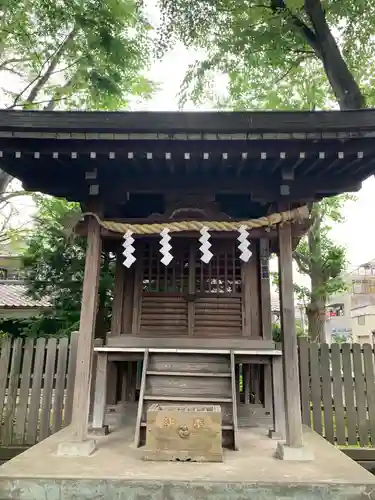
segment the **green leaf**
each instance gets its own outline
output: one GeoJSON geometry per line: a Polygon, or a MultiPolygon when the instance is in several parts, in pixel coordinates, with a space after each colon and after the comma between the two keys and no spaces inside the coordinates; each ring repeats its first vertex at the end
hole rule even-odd
{"type": "MultiPolygon", "coordinates": [[[[65,221],[80,209],[78,204],[47,196],[35,195],[34,200],[37,206],[37,212],[33,229],[26,240],[26,247],[24,251],[23,260],[27,278],[28,293],[35,298],[48,298],[53,309],[35,319],[28,327],[26,334],[31,335],[38,331],[61,334],[76,330],[80,315],[82,288],[84,272],[86,243],[86,238],[67,238],[65,232],[65,221]]],[[[102,262],[99,288],[100,304],[104,311],[105,323],[97,326],[102,334],[108,331],[111,314],[111,307],[114,277],[114,256],[110,260],[102,262]]]]}
{"type": "Polygon", "coordinates": [[[7,77],[13,74],[13,79],[5,78],[4,82],[10,81],[13,86],[15,76],[19,81],[21,92],[15,93],[12,88],[3,90],[9,96],[7,105],[15,108],[42,109],[48,105],[50,109],[56,108],[65,109],[73,108],[90,109],[125,109],[133,95],[146,99],[152,95],[153,85],[145,77],[150,62],[151,46],[150,26],[136,0],[85,0],[81,1],[61,0],[55,3],[49,0],[21,1],[8,0],[0,3],[0,70],[7,77]],[[133,83],[142,80],[143,86],[137,86],[133,83]]]}

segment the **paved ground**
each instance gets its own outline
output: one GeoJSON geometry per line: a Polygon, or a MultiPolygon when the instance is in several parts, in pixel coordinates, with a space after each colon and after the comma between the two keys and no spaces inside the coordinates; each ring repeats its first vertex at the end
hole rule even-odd
{"type": "Polygon", "coordinates": [[[216,464],[145,462],[141,459],[142,449],[136,450],[132,444],[133,428],[129,426],[106,437],[98,438],[98,449],[91,457],[83,458],[57,457],[56,452],[58,442],[69,439],[69,428],[58,433],[0,467],[0,499],[7,498],[26,500],[64,500],[93,498],[99,500],[107,498],[134,500],[186,500],[199,499],[232,500],[257,499],[261,500],[278,499],[289,500],[338,499],[342,500],[375,499],[375,477],[340,452],[312,431],[305,432],[305,444],[314,452],[315,458],[314,462],[294,463],[277,460],[274,456],[276,442],[267,438],[265,431],[245,429],[240,430],[240,452],[226,450],[224,462],[216,464]]]}

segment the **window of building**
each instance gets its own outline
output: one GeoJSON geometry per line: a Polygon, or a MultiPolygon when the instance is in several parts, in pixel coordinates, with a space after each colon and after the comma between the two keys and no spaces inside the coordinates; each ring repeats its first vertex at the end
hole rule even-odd
{"type": "Polygon", "coordinates": [[[353,294],[357,294],[362,293],[362,285],[361,281],[352,280],[352,292],[353,294]]]}
{"type": "Polygon", "coordinates": [[[0,279],[2,280],[6,280],[7,278],[7,274],[8,274],[6,269],[2,268],[0,268],[0,279]]]}
{"type": "Polygon", "coordinates": [[[344,304],[340,303],[336,304],[330,304],[327,308],[327,316],[330,317],[335,317],[340,316],[340,317],[344,316],[344,304]]]}
{"type": "Polygon", "coordinates": [[[375,280],[371,278],[363,280],[352,280],[352,293],[355,294],[364,294],[375,293],[375,280]]]}
{"type": "Polygon", "coordinates": [[[365,315],[362,315],[357,317],[357,321],[358,325],[362,325],[361,326],[365,325],[365,315]]]}

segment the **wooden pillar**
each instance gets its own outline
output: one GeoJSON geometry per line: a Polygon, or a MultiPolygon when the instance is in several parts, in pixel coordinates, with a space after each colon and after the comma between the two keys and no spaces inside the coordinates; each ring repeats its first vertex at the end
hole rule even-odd
{"type": "MultiPolygon", "coordinates": [[[[123,263],[124,258],[120,250],[118,252],[116,258],[114,289],[114,293],[112,307],[111,329],[110,336],[120,336],[123,332],[123,310],[124,292],[125,270],[123,263]]],[[[118,367],[116,362],[109,362],[107,365],[108,372],[107,381],[107,404],[113,405],[117,404],[118,367]]]]}
{"type": "Polygon", "coordinates": [[[121,363],[121,368],[120,372],[121,376],[121,393],[120,400],[123,402],[127,402],[129,398],[128,391],[129,393],[128,380],[128,371],[130,366],[130,362],[126,361],[128,362],[121,363]]]}
{"type": "Polygon", "coordinates": [[[251,269],[249,263],[242,262],[241,267],[242,293],[241,301],[242,327],[242,335],[246,337],[250,337],[252,332],[251,331],[251,318],[250,287],[250,273],[251,269]]]}
{"type": "Polygon", "coordinates": [[[280,291],[281,315],[282,341],[283,365],[285,404],[286,436],[286,445],[290,447],[303,447],[303,440],[299,379],[298,360],[296,328],[295,320],[293,275],[292,262],[292,249],[291,226],[289,222],[278,226],[279,244],[279,269],[280,291]]]}
{"type": "Polygon", "coordinates": [[[196,248],[195,243],[190,243],[189,248],[189,265],[188,288],[188,293],[189,297],[188,304],[188,335],[193,337],[195,326],[195,303],[196,281],[196,248]]]}
{"type": "Polygon", "coordinates": [[[100,272],[101,252],[101,246],[100,227],[97,221],[91,216],[88,223],[88,230],[87,245],[80,320],[80,326],[78,338],[77,356],[77,360],[74,390],[73,415],[72,417],[73,437],[74,441],[84,441],[87,435],[91,373],[95,327],[98,301],[98,289],[100,272]]]}
{"type": "MultiPolygon", "coordinates": [[[[89,415],[92,415],[94,405],[95,393],[95,377],[91,376],[90,390],[89,411],[89,415]]],[[[96,373],[97,361],[97,353],[93,353],[92,357],[91,370],[91,374],[95,374],[96,373]]],[[[94,338],[94,343],[93,347],[99,347],[103,346],[103,339],[99,338],[94,338]]]]}
{"type": "Polygon", "coordinates": [[[99,431],[105,428],[104,423],[106,403],[107,377],[107,360],[108,356],[106,352],[101,352],[97,354],[96,372],[95,385],[95,394],[93,410],[93,422],[92,426],[94,430],[98,430],[99,431]]]}
{"type": "Polygon", "coordinates": [[[131,332],[133,334],[139,334],[140,329],[141,317],[142,300],[143,282],[143,264],[142,260],[139,256],[135,264],[134,282],[133,291],[133,304],[131,332]]]}
{"type": "MultiPolygon", "coordinates": [[[[263,340],[272,340],[272,323],[271,300],[271,289],[269,269],[269,239],[261,238],[259,244],[259,268],[260,282],[261,310],[262,334],[263,340]]],[[[264,367],[264,405],[267,412],[272,412],[272,380],[271,365],[267,363],[264,367]]]]}
{"type": "Polygon", "coordinates": [[[260,323],[260,307],[259,309],[260,301],[258,270],[258,255],[259,255],[257,242],[251,241],[251,247],[252,255],[249,261],[241,264],[242,294],[242,333],[244,337],[261,338],[260,323]]]}
{"type": "Polygon", "coordinates": [[[285,439],[285,413],[284,392],[283,379],[282,360],[281,356],[273,356],[272,361],[272,372],[273,394],[273,431],[275,432],[275,436],[279,439],[285,439]]]}
{"type": "Polygon", "coordinates": [[[125,269],[124,284],[123,302],[122,311],[122,333],[125,335],[130,335],[132,331],[133,310],[134,288],[134,265],[129,269],[125,269]]]}
{"type": "Polygon", "coordinates": [[[259,244],[260,248],[260,271],[260,284],[261,306],[262,332],[263,339],[268,340],[272,339],[271,295],[271,291],[269,269],[269,239],[261,239],[259,244]]]}
{"type": "Polygon", "coordinates": [[[250,371],[250,364],[246,363],[247,364],[243,364],[244,375],[243,378],[243,383],[245,398],[245,404],[250,404],[250,390],[251,392],[250,385],[251,380],[250,371]]]}
{"type": "Polygon", "coordinates": [[[118,393],[117,388],[119,379],[119,375],[118,362],[108,362],[107,367],[108,372],[107,381],[107,405],[115,405],[117,402],[117,395],[118,393]]]}
{"type": "Polygon", "coordinates": [[[123,264],[123,257],[121,253],[122,252],[118,252],[116,262],[115,272],[114,291],[112,310],[111,335],[118,336],[122,334],[122,321],[124,292],[124,288],[125,268],[123,264]]]}

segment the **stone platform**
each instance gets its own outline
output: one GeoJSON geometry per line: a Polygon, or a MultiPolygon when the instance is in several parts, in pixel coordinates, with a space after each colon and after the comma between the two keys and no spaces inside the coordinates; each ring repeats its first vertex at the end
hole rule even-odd
{"type": "Polygon", "coordinates": [[[224,451],[224,463],[183,463],[145,462],[141,460],[142,448],[136,450],[132,444],[134,426],[129,426],[98,439],[98,449],[92,456],[83,458],[57,457],[56,450],[59,442],[70,439],[70,428],[65,429],[37,445],[0,467],[0,499],[35,500],[111,499],[126,500],[240,500],[248,499],[265,500],[277,499],[320,500],[332,499],[343,500],[375,499],[375,477],[369,473],[310,430],[305,430],[305,444],[315,455],[314,462],[285,462],[274,458],[277,443],[265,436],[267,431],[258,429],[241,429],[239,433],[239,451],[224,451]]]}

